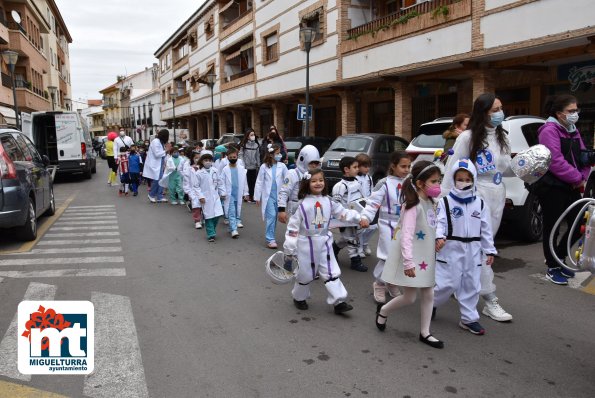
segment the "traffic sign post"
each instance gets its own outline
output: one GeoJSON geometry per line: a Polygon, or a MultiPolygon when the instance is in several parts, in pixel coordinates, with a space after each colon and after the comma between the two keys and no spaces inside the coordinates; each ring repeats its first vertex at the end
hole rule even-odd
{"type": "MultiPolygon", "coordinates": [[[[306,105],[304,104],[298,104],[297,115],[297,120],[304,121],[306,120],[306,105]]],[[[312,119],[313,107],[311,104],[308,108],[308,117],[311,122],[312,119]]]]}

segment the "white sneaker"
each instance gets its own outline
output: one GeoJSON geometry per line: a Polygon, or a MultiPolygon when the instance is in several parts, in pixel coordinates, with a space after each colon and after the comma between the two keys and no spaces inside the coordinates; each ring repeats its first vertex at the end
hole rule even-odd
{"type": "Polygon", "coordinates": [[[182,200],[182,201],[179,202],[179,204],[183,206],[187,204],[182,200]]]}
{"type": "Polygon", "coordinates": [[[179,203],[177,201],[173,201],[169,203],[172,205],[176,205],[179,203]]]}
{"type": "Polygon", "coordinates": [[[239,237],[239,234],[237,230],[235,230],[231,232],[231,237],[235,239],[239,237]]]}
{"type": "Polygon", "coordinates": [[[497,298],[493,298],[495,299],[485,301],[485,305],[482,311],[483,314],[497,321],[502,322],[510,321],[513,319],[512,315],[506,312],[500,305],[497,298]]]}
{"type": "Polygon", "coordinates": [[[156,198],[152,197],[149,195],[148,198],[151,203],[155,203],[157,202],[156,198]]]}
{"type": "Polygon", "coordinates": [[[160,199],[157,201],[160,203],[167,203],[168,201],[168,199],[164,198],[160,199]]]}
{"type": "Polygon", "coordinates": [[[364,248],[364,252],[366,256],[370,256],[372,253],[371,248],[370,250],[369,246],[365,246],[364,248]]]}
{"type": "Polygon", "coordinates": [[[202,229],[202,223],[200,222],[195,222],[195,229],[202,229]]]}
{"type": "Polygon", "coordinates": [[[228,219],[224,219],[224,221],[223,221],[225,225],[228,225],[229,224],[229,220],[228,219]]]}
{"type": "Polygon", "coordinates": [[[244,227],[242,223],[240,221],[237,225],[238,228],[243,228],[244,227]]]}

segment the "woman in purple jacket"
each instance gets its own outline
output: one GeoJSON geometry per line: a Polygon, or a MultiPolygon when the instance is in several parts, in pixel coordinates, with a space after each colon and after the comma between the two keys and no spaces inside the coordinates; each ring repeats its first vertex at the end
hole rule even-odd
{"type": "MultiPolygon", "coordinates": [[[[560,95],[546,99],[545,110],[548,118],[545,124],[539,129],[539,142],[549,148],[552,154],[552,161],[548,172],[534,187],[543,211],[543,248],[547,269],[546,278],[556,284],[564,285],[568,284],[568,278],[574,277],[574,273],[559,266],[553,256],[549,246],[549,238],[554,225],[558,218],[572,203],[581,198],[581,188],[589,176],[590,165],[581,163],[581,152],[585,147],[580,134],[575,125],[579,117],[579,111],[576,98],[570,95],[560,95]]],[[[563,260],[567,255],[566,244],[568,237],[567,231],[555,247],[555,254],[563,260]]],[[[569,229],[577,215],[578,210],[569,214],[565,219],[569,229]]],[[[578,239],[578,231],[572,239],[578,239]]],[[[557,233],[553,242],[558,242],[557,233]]]]}

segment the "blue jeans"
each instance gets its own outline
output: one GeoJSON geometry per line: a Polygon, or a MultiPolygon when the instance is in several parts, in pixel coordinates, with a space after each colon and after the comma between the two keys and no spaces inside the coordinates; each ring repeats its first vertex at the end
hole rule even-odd
{"type": "Polygon", "coordinates": [[[276,195],[268,198],[266,205],[265,214],[265,221],[266,225],[265,236],[267,243],[274,242],[275,240],[275,234],[277,219],[277,214],[278,210],[277,205],[277,199],[276,195]]]}
{"type": "Polygon", "coordinates": [[[237,201],[235,198],[231,197],[229,206],[226,212],[225,212],[228,218],[229,222],[228,228],[230,233],[231,232],[236,231],[239,220],[237,217],[237,201]]]}
{"type": "Polygon", "coordinates": [[[164,199],[163,198],[163,189],[164,188],[159,185],[159,181],[163,176],[163,168],[162,168],[159,175],[159,178],[155,180],[152,180],[149,196],[158,200],[164,199]]]}

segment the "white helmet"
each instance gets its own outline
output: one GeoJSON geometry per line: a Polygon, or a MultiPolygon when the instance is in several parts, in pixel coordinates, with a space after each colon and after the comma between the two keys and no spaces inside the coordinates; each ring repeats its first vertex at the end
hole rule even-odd
{"type": "Polygon", "coordinates": [[[265,264],[265,271],[273,283],[278,284],[286,284],[293,281],[298,271],[299,266],[297,260],[294,256],[286,257],[282,251],[278,251],[267,260],[265,264]]]}
{"type": "Polygon", "coordinates": [[[317,148],[312,145],[306,145],[301,149],[297,158],[295,162],[297,169],[302,173],[308,172],[308,166],[310,162],[316,161],[320,162],[321,161],[319,152],[317,148]]]}

